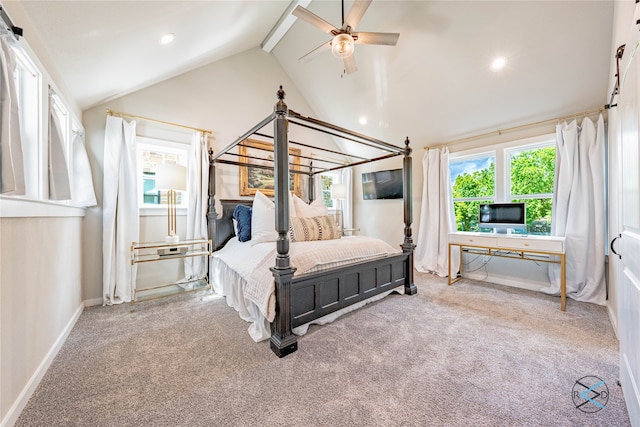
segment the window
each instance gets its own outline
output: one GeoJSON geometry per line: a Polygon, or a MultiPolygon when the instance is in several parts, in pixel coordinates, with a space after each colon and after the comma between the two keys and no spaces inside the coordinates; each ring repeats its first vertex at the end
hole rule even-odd
{"type": "Polygon", "coordinates": [[[495,201],[495,152],[461,157],[450,161],[449,167],[457,229],[461,231],[478,231],[478,208],[480,203],[490,203],[495,201]]]}
{"type": "Polygon", "coordinates": [[[528,233],[549,235],[551,231],[551,218],[556,154],[555,145],[545,144],[537,147],[530,147],[509,150],[509,161],[507,165],[509,169],[509,200],[513,202],[526,202],[527,227],[528,233]]]}
{"type": "MultiPolygon", "coordinates": [[[[60,119],[64,145],[60,158],[65,160],[67,169],[72,171],[72,146],[74,129],[78,134],[84,134],[79,116],[79,111],[71,104],[67,103],[62,95],[57,95],[50,103],[48,100],[51,93],[50,88],[55,91],[55,83],[23,37],[15,43],[11,43],[10,47],[15,55],[15,68],[12,76],[15,82],[22,143],[22,162],[24,169],[24,195],[0,194],[3,206],[2,216],[13,217],[48,216],[73,216],[84,215],[84,211],[74,206],[72,201],[66,198],[66,193],[62,191],[58,200],[51,200],[49,176],[49,125],[52,112],[60,119]],[[46,203],[31,203],[32,200],[46,203]]],[[[69,184],[73,186],[73,174],[69,173],[69,184]]],[[[62,181],[64,175],[58,174],[62,181]]]]}
{"type": "Polygon", "coordinates": [[[51,106],[52,112],[56,115],[61,127],[60,131],[63,139],[63,149],[65,154],[65,158],[67,166],[70,171],[71,159],[71,144],[70,131],[71,133],[69,112],[60,99],[56,94],[51,94],[51,106]]]}
{"type": "Polygon", "coordinates": [[[451,186],[457,227],[458,231],[483,231],[478,228],[478,207],[479,203],[525,202],[527,213],[527,233],[549,235],[551,228],[551,216],[556,154],[554,135],[546,136],[525,141],[518,141],[494,147],[493,151],[472,152],[463,152],[451,154],[449,164],[451,186]]]}
{"type": "Polygon", "coordinates": [[[22,141],[23,160],[25,175],[25,196],[34,199],[42,198],[44,196],[39,194],[39,174],[40,162],[39,158],[40,146],[40,101],[41,75],[34,64],[17,46],[14,50],[16,57],[16,74],[15,74],[22,141]]]}
{"type": "Polygon", "coordinates": [[[49,129],[48,134],[49,141],[48,146],[48,154],[49,158],[47,163],[49,171],[48,177],[49,187],[48,198],[56,201],[60,201],[66,204],[70,203],[72,198],[71,189],[73,185],[73,168],[71,142],[71,121],[69,111],[63,103],[61,99],[57,96],[52,88],[49,88],[49,106],[50,110],[48,116],[49,129]]]}
{"type": "Polygon", "coordinates": [[[324,202],[328,209],[337,209],[339,206],[337,199],[332,198],[331,188],[333,184],[337,184],[341,182],[341,175],[338,173],[328,172],[320,174],[321,190],[321,195],[324,202]]]}
{"type": "MultiPolygon", "coordinates": [[[[139,207],[150,207],[167,204],[167,197],[166,192],[161,192],[156,189],[155,180],[155,175],[156,165],[166,163],[181,165],[187,167],[188,145],[180,143],[143,137],[137,137],[138,171],[140,192],[138,197],[139,203],[139,207]]],[[[177,207],[187,207],[186,192],[177,192],[177,207]]]]}
{"type": "Polygon", "coordinates": [[[53,94],[51,97],[51,107],[54,113],[57,117],[61,126],[60,130],[63,138],[65,142],[64,148],[66,153],[70,150],[68,149],[69,141],[69,115],[68,111],[60,99],[57,95],[53,94]]]}

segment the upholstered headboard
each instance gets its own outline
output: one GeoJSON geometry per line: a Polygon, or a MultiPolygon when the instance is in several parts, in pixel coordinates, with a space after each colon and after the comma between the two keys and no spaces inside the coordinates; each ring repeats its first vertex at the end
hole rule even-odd
{"type": "Polygon", "coordinates": [[[213,242],[213,250],[215,251],[221,248],[235,235],[233,225],[233,212],[238,204],[242,204],[247,206],[251,206],[253,202],[253,199],[241,200],[235,200],[228,199],[224,200],[220,200],[222,207],[222,216],[219,218],[210,218],[209,223],[209,228],[210,238],[213,242]]]}

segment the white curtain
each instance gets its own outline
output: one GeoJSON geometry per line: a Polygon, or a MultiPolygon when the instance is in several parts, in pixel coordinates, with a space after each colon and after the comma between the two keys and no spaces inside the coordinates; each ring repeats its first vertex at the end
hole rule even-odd
{"type": "MultiPolygon", "coordinates": [[[[423,170],[424,176],[421,215],[414,263],[417,271],[435,273],[442,277],[448,276],[448,234],[456,230],[449,174],[449,152],[446,147],[439,149],[428,149],[423,158],[423,170]]],[[[453,250],[451,262],[453,275],[457,273],[459,264],[459,251],[453,250]]]]}
{"type": "MultiPolygon", "coordinates": [[[[567,296],[575,300],[603,305],[606,301],[605,268],[605,148],[605,131],[603,118],[601,114],[595,125],[589,118],[583,119],[581,127],[574,121],[558,125],[556,131],[556,165],[554,189],[552,227],[552,235],[565,236],[567,296]]],[[[543,291],[559,296],[560,282],[560,267],[554,264],[549,267],[551,287],[543,291]]]]}
{"type": "Polygon", "coordinates": [[[85,148],[82,134],[76,132],[72,144],[72,167],[73,179],[71,193],[74,206],[88,207],[97,205],[95,194],[89,159],[85,148]]]}
{"type": "Polygon", "coordinates": [[[49,145],[48,149],[49,157],[49,199],[54,200],[71,200],[71,189],[67,164],[64,146],[64,140],[62,132],[62,128],[58,117],[54,110],[52,103],[50,101],[49,118],[49,145]]]}
{"type": "Polygon", "coordinates": [[[15,55],[9,43],[15,43],[14,35],[3,30],[4,34],[0,34],[0,65],[1,71],[0,80],[0,193],[7,195],[25,195],[25,180],[20,123],[18,99],[14,74],[16,69],[15,55]]]}
{"type": "Polygon", "coordinates": [[[127,123],[122,118],[107,116],[105,132],[104,153],[103,219],[103,304],[108,305],[131,301],[136,268],[130,265],[130,245],[139,239],[138,184],[136,173],[136,122],[127,123]]]}
{"type": "Polygon", "coordinates": [[[342,170],[342,182],[345,186],[346,192],[346,198],[343,202],[342,209],[343,221],[343,225],[345,229],[353,229],[353,198],[352,177],[353,173],[351,168],[347,168],[342,170]]]}
{"type": "MultiPolygon", "coordinates": [[[[187,224],[186,239],[191,240],[195,239],[206,238],[207,234],[207,222],[206,218],[208,195],[208,181],[209,165],[207,149],[207,135],[203,132],[194,132],[188,156],[187,175],[188,208],[187,213],[187,224]]],[[[188,280],[204,277],[206,273],[206,265],[205,260],[201,257],[190,257],[184,259],[185,278],[188,280]]]]}

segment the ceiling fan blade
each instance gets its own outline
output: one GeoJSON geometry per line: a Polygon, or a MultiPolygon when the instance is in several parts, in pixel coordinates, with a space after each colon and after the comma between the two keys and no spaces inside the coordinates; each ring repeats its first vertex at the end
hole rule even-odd
{"type": "Polygon", "coordinates": [[[395,46],[399,37],[400,33],[390,33],[368,32],[359,32],[357,33],[351,33],[355,40],[356,38],[355,43],[360,44],[365,44],[384,45],[395,46]]]}
{"type": "Polygon", "coordinates": [[[314,58],[323,52],[331,50],[331,41],[327,41],[318,47],[309,52],[303,56],[299,58],[299,61],[306,62],[307,62],[314,58]]]}
{"type": "Polygon", "coordinates": [[[342,30],[346,30],[349,26],[353,31],[358,24],[371,3],[372,0],[356,0],[350,10],[342,26],[342,30]]]}
{"type": "Polygon", "coordinates": [[[321,18],[301,6],[297,6],[293,11],[292,14],[298,18],[299,18],[314,26],[322,31],[330,34],[335,35],[338,31],[335,27],[321,18]]]}
{"type": "Polygon", "coordinates": [[[345,69],[346,73],[349,74],[355,73],[357,70],[357,68],[355,60],[355,55],[353,54],[349,56],[344,58],[343,57],[343,62],[345,69]]]}

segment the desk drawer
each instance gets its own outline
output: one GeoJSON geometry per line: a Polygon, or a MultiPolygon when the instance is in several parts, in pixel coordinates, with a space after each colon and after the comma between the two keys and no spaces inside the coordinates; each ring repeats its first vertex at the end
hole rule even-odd
{"type": "Polygon", "coordinates": [[[462,245],[483,246],[492,248],[496,247],[496,237],[488,236],[480,236],[476,235],[462,234],[453,233],[449,235],[449,243],[462,245]]]}
{"type": "Polygon", "coordinates": [[[557,239],[530,238],[506,237],[497,237],[497,247],[521,250],[543,251],[546,252],[555,252],[560,253],[564,252],[564,244],[563,240],[557,239]]]}

